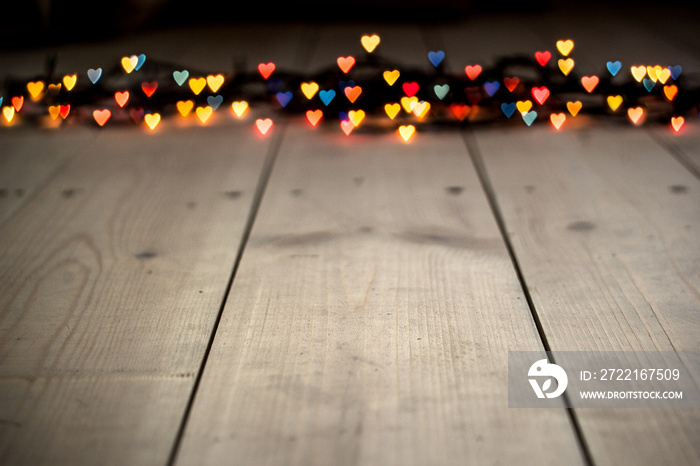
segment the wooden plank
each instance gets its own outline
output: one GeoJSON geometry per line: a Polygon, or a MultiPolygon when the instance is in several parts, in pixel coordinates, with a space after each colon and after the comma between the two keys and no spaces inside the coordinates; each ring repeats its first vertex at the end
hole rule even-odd
{"type": "MultiPolygon", "coordinates": [[[[654,143],[648,135],[635,127],[556,132],[545,127],[522,130],[487,130],[476,132],[476,142],[492,183],[516,255],[552,350],[659,350],[698,351],[700,326],[696,313],[700,306],[697,231],[700,227],[700,182],[654,143]]],[[[576,412],[596,464],[661,464],[696,464],[700,458],[700,413],[696,410],[586,410],[576,412]]]]}
{"type": "MultiPolygon", "coordinates": [[[[650,132],[653,138],[682,164],[698,178],[700,178],[700,125],[692,121],[688,118],[678,134],[674,133],[667,128],[654,128],[650,132]]],[[[683,190],[679,186],[677,190],[683,190]]]]}
{"type": "Polygon", "coordinates": [[[7,128],[2,130],[3,149],[0,153],[0,227],[4,224],[13,214],[30,200],[36,192],[68,163],[72,157],[78,153],[89,150],[94,140],[96,133],[92,131],[81,130],[53,131],[43,131],[39,138],[34,129],[7,128]]]}
{"type": "Polygon", "coordinates": [[[396,134],[343,136],[334,128],[314,131],[294,125],[288,131],[225,309],[185,434],[177,464],[219,464],[233,458],[244,465],[403,464],[581,463],[581,456],[564,410],[517,410],[507,408],[507,350],[541,349],[537,333],[497,228],[458,134],[420,133],[411,144],[403,145],[396,134]]]}
{"type": "Polygon", "coordinates": [[[172,446],[226,288],[268,146],[246,126],[181,129],[163,122],[157,134],[146,134],[131,128],[113,128],[100,132],[97,142],[101,150],[81,153],[4,226],[0,232],[0,417],[0,462],[7,464],[164,464],[172,446]]]}
{"type": "MultiPolygon", "coordinates": [[[[551,348],[555,351],[572,350],[697,350],[697,322],[692,313],[698,306],[696,257],[685,253],[697,250],[698,201],[679,193],[695,193],[696,180],[638,128],[608,128],[573,124],[558,134],[550,127],[476,131],[474,148],[481,154],[512,245],[551,348]]],[[[573,54],[579,73],[599,73],[606,60],[651,60],[671,57],[648,45],[655,40],[623,20],[618,24],[598,11],[567,16],[545,13],[532,23],[508,15],[484,22],[483,28],[496,31],[484,41],[473,23],[458,25],[443,35],[452,69],[489,57],[548,49],[553,51],[556,39],[573,38],[577,44],[573,54]],[[475,43],[479,38],[480,52],[460,46],[465,43],[475,43]],[[588,15],[597,16],[594,21],[581,21],[588,15]]],[[[595,464],[696,464],[698,455],[698,413],[675,410],[583,410],[575,411],[595,464]]],[[[674,58],[683,54],[675,50],[674,58]]]]}

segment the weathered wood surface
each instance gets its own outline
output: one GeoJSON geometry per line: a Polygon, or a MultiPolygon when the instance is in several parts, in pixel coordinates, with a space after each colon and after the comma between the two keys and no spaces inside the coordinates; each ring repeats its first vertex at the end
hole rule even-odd
{"type": "Polygon", "coordinates": [[[203,128],[192,131],[165,131],[159,135],[134,135],[134,129],[104,131],[98,138],[99,150],[80,154],[3,227],[0,234],[0,343],[0,419],[0,456],[5,464],[151,464],[165,461],[177,432],[230,275],[268,144],[248,135],[248,128],[231,129],[203,128]],[[240,150],[233,153],[225,141],[236,135],[240,150]]]}
{"type": "MultiPolygon", "coordinates": [[[[700,279],[696,271],[700,209],[698,180],[642,129],[622,124],[610,129],[595,123],[588,129],[569,115],[562,133],[557,133],[547,121],[535,128],[478,130],[467,135],[471,151],[483,164],[483,173],[489,180],[510,241],[550,347],[556,350],[698,350],[700,279]]],[[[479,28],[448,29],[442,37],[452,68],[504,53],[551,49],[556,59],[555,40],[570,38],[576,43],[573,55],[578,75],[602,72],[607,60],[621,59],[628,67],[631,59],[656,64],[654,60],[688,58],[682,51],[673,49],[671,55],[633,24],[603,18],[588,22],[572,16],[548,17],[528,23],[513,17],[495,18],[492,26],[498,30],[510,30],[511,34],[483,44],[479,55],[461,45],[478,40],[479,28]]],[[[576,410],[584,438],[596,464],[657,464],[665,462],[692,464],[698,463],[700,438],[698,411],[670,410],[576,410]]],[[[670,148],[683,143],[684,137],[673,138],[666,129],[657,129],[670,148]]],[[[684,152],[694,152],[686,143],[684,152]]],[[[689,70],[698,62],[690,60],[689,70]]]]}
{"type": "Polygon", "coordinates": [[[19,209],[24,205],[76,155],[91,150],[96,135],[94,131],[80,129],[64,131],[44,130],[38,136],[35,129],[16,128],[2,133],[2,151],[0,155],[0,227],[19,209]]]}
{"type": "Polygon", "coordinates": [[[178,464],[219,464],[234,456],[243,464],[471,464],[524,462],[530,464],[577,463],[582,460],[565,411],[507,409],[507,350],[541,350],[541,345],[508,255],[461,140],[454,134],[422,134],[410,145],[401,145],[394,134],[346,136],[301,128],[290,128],[269,184],[224,313],[185,434],[178,464]],[[523,437],[530,448],[522,448],[523,437]]]}
{"type": "MultiPolygon", "coordinates": [[[[700,221],[700,182],[637,128],[607,130],[555,132],[548,128],[503,132],[483,131],[475,133],[476,144],[489,174],[508,233],[538,315],[552,350],[662,350],[697,351],[700,325],[696,312],[700,309],[700,276],[697,271],[700,221]]],[[[596,461],[605,464],[628,462],[635,464],[656,464],[669,460],[676,464],[694,464],[700,456],[699,412],[677,410],[578,410],[583,432],[596,461]]]]}
{"type": "MultiPolygon", "coordinates": [[[[144,127],[66,128],[55,130],[3,127],[2,184],[8,186],[1,220],[9,219],[0,231],[0,392],[0,461],[6,464],[166,464],[178,433],[238,255],[265,163],[282,133],[260,140],[251,121],[260,109],[253,109],[242,123],[232,123],[225,107],[204,127],[194,120],[164,120],[152,135],[144,127]],[[14,199],[21,188],[27,202],[14,199]]],[[[308,37],[299,26],[281,27],[292,38],[283,42],[273,41],[265,28],[246,27],[234,32],[212,29],[196,34],[138,36],[122,41],[67,47],[56,69],[62,73],[119,61],[119,57],[144,51],[155,60],[179,62],[181,56],[195,69],[218,71],[226,53],[253,62],[274,60],[282,67],[293,67],[309,44],[302,42],[308,37]],[[246,50],[244,37],[258,44],[246,50]]],[[[18,73],[30,73],[43,50],[4,59],[6,63],[16,61],[18,73]]]]}
{"type": "MultiPolygon", "coordinates": [[[[699,410],[576,410],[581,432],[575,431],[566,410],[507,409],[507,351],[543,348],[494,214],[501,220],[549,345],[555,350],[698,350],[700,187],[697,124],[689,121],[680,136],[660,129],[578,124],[570,118],[560,134],[548,126],[469,131],[463,136],[453,132],[420,132],[406,145],[394,133],[343,135],[335,123],[312,131],[301,117],[278,122],[267,140],[253,134],[252,119],[270,111],[262,105],[237,125],[220,111],[208,126],[164,120],[153,135],[136,128],[66,128],[29,139],[25,128],[1,129],[0,214],[0,461],[4,464],[166,464],[174,450],[177,464],[506,464],[585,464],[580,444],[585,442],[595,464],[698,464],[700,456],[699,410]],[[255,198],[265,192],[231,290],[227,288],[255,198]],[[213,331],[217,334],[191,412],[187,408],[213,331]],[[276,160],[268,186],[260,181],[266,159],[276,160]],[[493,213],[479,175],[496,202],[493,213]],[[226,302],[219,328],[215,328],[223,298],[226,302]]],[[[258,62],[274,61],[280,69],[320,71],[341,55],[363,55],[359,36],[376,32],[383,38],[377,52],[387,59],[428,69],[427,51],[444,49],[447,70],[462,72],[466,64],[492,65],[499,56],[553,49],[556,39],[574,38],[577,73],[602,72],[606,60],[665,60],[697,70],[696,38],[681,31],[666,37],[660,49],[646,23],[617,25],[613,16],[599,18],[584,11],[579,18],[564,15],[475,17],[439,28],[343,24],[324,28],[277,24],[163,33],[68,48],[59,55],[57,74],[101,66],[133,53],[188,65],[195,72],[252,70],[258,62]],[[679,36],[683,46],[666,48],[679,36]]],[[[0,55],[0,67],[31,78],[51,50],[0,55]]],[[[661,15],[662,31],[673,33],[673,17],[661,15]]]]}

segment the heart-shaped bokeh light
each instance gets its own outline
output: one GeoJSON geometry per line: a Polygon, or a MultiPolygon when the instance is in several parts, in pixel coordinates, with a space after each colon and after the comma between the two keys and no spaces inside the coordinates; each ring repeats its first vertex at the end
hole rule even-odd
{"type": "Polygon", "coordinates": [[[671,124],[673,128],[676,132],[679,132],[683,126],[685,122],[685,121],[684,117],[680,116],[676,117],[672,117],[671,122],[671,124]]]}
{"type": "Polygon", "coordinates": [[[248,108],[248,103],[245,101],[234,101],[231,106],[234,113],[238,118],[241,118],[248,108]]]}
{"type": "Polygon", "coordinates": [[[559,52],[564,56],[568,56],[573,48],[574,47],[574,43],[572,40],[568,39],[566,40],[560,40],[556,42],[556,46],[559,52]]]}
{"type": "Polygon", "coordinates": [[[564,75],[568,76],[574,66],[574,60],[570,58],[566,58],[568,59],[560,59],[558,60],[558,64],[559,68],[564,75]]]}
{"type": "Polygon", "coordinates": [[[185,117],[190,113],[194,106],[194,102],[192,100],[188,100],[186,101],[178,101],[176,105],[178,111],[181,115],[181,116],[185,117]]]}
{"type": "Polygon", "coordinates": [[[323,115],[323,112],[319,109],[315,109],[317,110],[307,110],[306,114],[306,118],[313,127],[317,127],[316,126],[321,119],[323,115]]]}
{"type": "Polygon", "coordinates": [[[643,108],[641,107],[636,107],[634,108],[629,108],[628,111],[628,116],[631,121],[636,125],[641,124],[643,120],[644,112],[643,108]]]}
{"type": "Polygon", "coordinates": [[[465,72],[468,78],[473,81],[474,80],[481,74],[482,70],[482,69],[481,65],[475,64],[477,65],[467,65],[465,68],[465,72]]]}
{"type": "Polygon", "coordinates": [[[40,98],[45,85],[43,81],[37,81],[35,82],[29,82],[26,86],[31,98],[34,100],[38,100],[40,98]]]}
{"type": "Polygon", "coordinates": [[[147,114],[144,116],[144,120],[148,127],[152,130],[154,130],[159,123],[161,119],[161,118],[160,114],[156,113],[152,113],[154,114],[147,114]]]}
{"type": "Polygon", "coordinates": [[[400,75],[400,74],[399,70],[388,70],[384,71],[383,76],[386,82],[391,86],[396,82],[400,75]]]}
{"type": "Polygon", "coordinates": [[[268,79],[276,67],[274,63],[272,62],[268,62],[270,63],[260,63],[258,66],[258,70],[261,75],[264,79],[268,79]]]}
{"type": "Polygon", "coordinates": [[[206,85],[206,79],[202,77],[198,78],[190,78],[188,82],[190,88],[195,95],[199,95],[205,87],[206,85]]]}
{"type": "Polygon", "coordinates": [[[372,53],[377,46],[380,42],[380,37],[375,34],[370,36],[369,35],[365,35],[361,37],[361,43],[364,48],[368,53],[372,53]]]}
{"type": "Polygon", "coordinates": [[[576,101],[574,102],[567,102],[567,108],[570,114],[574,117],[578,114],[582,107],[582,103],[580,101],[576,101]]]}
{"type": "Polygon", "coordinates": [[[302,92],[306,97],[306,98],[310,100],[316,94],[319,89],[319,87],[317,83],[313,82],[305,82],[301,83],[301,88],[302,92]]]}
{"type": "Polygon", "coordinates": [[[111,115],[111,111],[108,109],[97,109],[93,111],[93,116],[94,120],[98,123],[99,126],[104,126],[106,122],[110,119],[111,115]]]}
{"type": "Polygon", "coordinates": [[[400,104],[396,103],[387,103],[384,107],[385,112],[389,118],[393,120],[399,112],[400,112],[401,108],[400,104]]]}
{"type": "Polygon", "coordinates": [[[556,114],[551,114],[550,117],[551,122],[555,129],[559,130],[565,121],[567,116],[563,113],[558,113],[556,114]]]}
{"type": "Polygon", "coordinates": [[[256,126],[258,130],[262,135],[266,135],[269,131],[273,125],[273,121],[269,118],[264,118],[266,119],[257,119],[256,122],[256,126]]]}
{"type": "Polygon", "coordinates": [[[620,95],[617,95],[613,96],[608,96],[607,98],[607,102],[612,111],[616,111],[620,106],[623,102],[623,97],[620,95]]]}
{"type": "Polygon", "coordinates": [[[207,106],[203,107],[197,107],[195,111],[196,114],[202,124],[206,123],[211,116],[213,112],[213,110],[210,106],[207,106]]]}
{"type": "Polygon", "coordinates": [[[343,57],[342,56],[337,58],[337,63],[342,72],[347,74],[350,70],[355,64],[355,58],[351,56],[343,57]]]}
{"type": "Polygon", "coordinates": [[[67,91],[71,91],[74,87],[77,81],[77,74],[72,74],[74,75],[65,75],[62,80],[64,86],[67,91]]]}
{"type": "Polygon", "coordinates": [[[408,142],[415,132],[415,126],[411,125],[403,125],[398,128],[398,130],[399,134],[404,141],[408,142]]]}
{"type": "Polygon", "coordinates": [[[124,107],[128,101],[129,99],[129,93],[130,92],[126,91],[121,92],[117,91],[115,94],[115,100],[117,103],[119,107],[124,107]]]}
{"type": "Polygon", "coordinates": [[[217,75],[211,75],[207,76],[206,80],[211,92],[216,93],[223,84],[224,82],[224,77],[221,73],[217,75]]]}

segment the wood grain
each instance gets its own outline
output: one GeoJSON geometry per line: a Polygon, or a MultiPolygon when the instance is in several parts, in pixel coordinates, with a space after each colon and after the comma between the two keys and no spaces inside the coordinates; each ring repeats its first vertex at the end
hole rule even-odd
{"type": "Polygon", "coordinates": [[[564,410],[520,410],[507,408],[507,351],[542,348],[510,261],[478,181],[458,135],[420,133],[411,145],[403,145],[396,134],[343,136],[334,129],[314,131],[293,126],[288,132],[229,297],[196,400],[177,464],[219,464],[235,457],[242,464],[352,465],[357,464],[525,464],[581,463],[581,456],[564,410]]]}
{"type": "Polygon", "coordinates": [[[167,460],[230,276],[267,148],[247,126],[202,128],[189,131],[164,125],[159,134],[142,134],[130,128],[102,131],[96,141],[100,149],[80,154],[3,227],[0,234],[0,362],[0,461],[6,464],[162,464],[167,460]],[[237,140],[237,150],[231,150],[230,138],[237,140]]]}
{"type": "MultiPolygon", "coordinates": [[[[698,230],[700,226],[700,182],[657,145],[646,133],[635,128],[554,131],[543,127],[523,130],[476,132],[476,148],[482,155],[516,255],[552,351],[629,350],[659,350],[698,351],[700,291],[698,230]]],[[[700,456],[700,410],[591,410],[577,410],[584,434],[597,464],[658,464],[669,461],[675,464],[696,464],[700,456]]]]}
{"type": "MultiPolygon", "coordinates": [[[[554,352],[565,350],[697,350],[698,276],[694,251],[698,250],[697,223],[700,219],[696,195],[697,180],[641,129],[621,126],[607,127],[581,117],[568,120],[560,135],[547,124],[537,128],[511,127],[475,132],[471,149],[483,162],[511,242],[548,341],[554,352]]],[[[487,21],[493,31],[506,31],[510,34],[496,34],[476,51],[461,46],[479,41],[479,26],[447,29],[442,36],[451,68],[501,55],[552,49],[557,39],[572,38],[576,44],[573,55],[579,75],[603,72],[605,61],[619,59],[625,64],[663,59],[690,63],[691,70],[697,62],[685,52],[668,46],[667,42],[621,17],[592,11],[573,15],[549,13],[530,21],[504,15],[487,21]],[[581,21],[589,15],[596,20],[581,21]]],[[[698,411],[592,410],[575,410],[595,464],[697,464],[699,436],[698,411]]]]}
{"type": "Polygon", "coordinates": [[[93,130],[69,129],[65,131],[43,130],[38,138],[34,133],[35,129],[23,128],[8,128],[2,130],[2,152],[0,152],[0,227],[34,196],[38,190],[48,182],[77,154],[90,150],[96,134],[93,130]]]}

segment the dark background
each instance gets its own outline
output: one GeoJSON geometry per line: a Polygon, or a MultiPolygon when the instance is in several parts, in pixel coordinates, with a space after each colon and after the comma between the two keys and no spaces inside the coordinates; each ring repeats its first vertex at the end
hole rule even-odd
{"type": "Polygon", "coordinates": [[[0,30],[0,47],[10,49],[97,40],[131,33],[146,29],[167,28],[190,25],[208,24],[295,21],[330,23],[350,21],[415,22],[447,22],[485,14],[534,13],[556,9],[569,11],[573,14],[582,10],[604,10],[613,6],[628,6],[636,15],[666,5],[690,7],[700,13],[700,0],[678,0],[671,2],[641,0],[607,1],[590,0],[585,2],[553,0],[467,0],[461,1],[439,0],[424,1],[412,0],[340,0],[332,1],[310,0],[255,0],[249,1],[221,0],[7,0],[1,10],[5,19],[0,30]]]}

